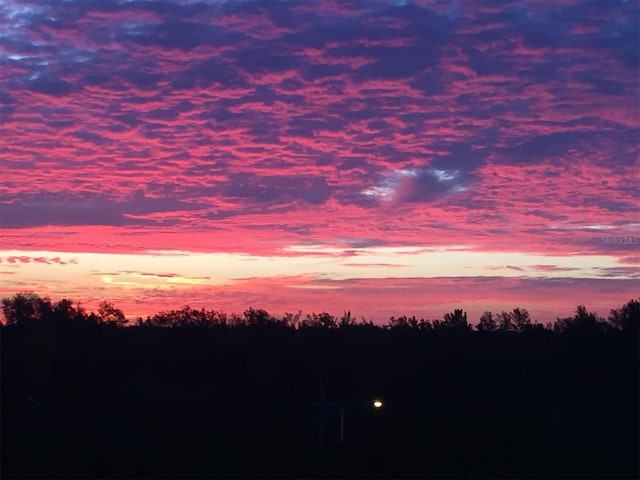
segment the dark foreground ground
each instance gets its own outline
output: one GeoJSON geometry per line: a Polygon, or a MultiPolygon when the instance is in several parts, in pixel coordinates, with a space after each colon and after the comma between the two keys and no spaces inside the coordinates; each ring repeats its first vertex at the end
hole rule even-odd
{"type": "Polygon", "coordinates": [[[574,335],[545,332],[528,334],[492,333],[440,334],[360,328],[326,331],[247,328],[236,329],[86,328],[63,329],[2,327],[2,478],[115,478],[308,477],[593,478],[639,478],[638,337],[618,333],[574,335]],[[330,404],[320,409],[321,382],[328,402],[344,403],[344,439],[341,443],[339,407],[330,404]],[[376,410],[369,403],[375,396],[384,400],[384,407],[376,410]]]}

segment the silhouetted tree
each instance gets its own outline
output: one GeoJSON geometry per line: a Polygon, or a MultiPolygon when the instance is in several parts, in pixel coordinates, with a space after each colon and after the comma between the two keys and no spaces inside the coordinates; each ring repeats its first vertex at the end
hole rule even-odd
{"type": "Polygon", "coordinates": [[[529,312],[525,309],[515,308],[510,312],[502,311],[496,318],[496,330],[504,332],[521,332],[532,331],[533,325],[529,312]]]}
{"type": "Polygon", "coordinates": [[[235,313],[231,313],[229,317],[229,325],[233,327],[239,327],[246,326],[246,320],[244,316],[239,315],[235,313]]]}
{"type": "Polygon", "coordinates": [[[395,330],[400,329],[410,329],[424,331],[428,331],[433,329],[431,322],[422,318],[418,320],[415,316],[408,317],[404,315],[396,318],[395,316],[390,317],[389,322],[385,326],[386,328],[395,330]]]}
{"type": "Polygon", "coordinates": [[[485,311],[481,316],[478,324],[476,328],[479,331],[490,332],[494,332],[498,326],[495,318],[494,317],[493,313],[489,311],[485,311]]]}
{"type": "Polygon", "coordinates": [[[346,328],[354,326],[356,323],[356,319],[351,315],[351,311],[346,311],[340,318],[338,324],[339,328],[346,328]]]}
{"type": "Polygon", "coordinates": [[[381,328],[376,325],[371,320],[367,320],[365,317],[361,317],[359,321],[355,323],[355,327],[360,329],[373,330],[378,330],[381,328]]]}
{"type": "Polygon", "coordinates": [[[323,312],[319,314],[314,313],[310,314],[307,314],[305,320],[303,320],[302,325],[304,327],[311,328],[334,329],[338,327],[335,317],[326,312],[323,312]]]}
{"type": "Polygon", "coordinates": [[[296,328],[299,324],[302,313],[303,312],[299,311],[295,314],[289,312],[285,313],[282,319],[281,323],[285,326],[291,328],[296,328]]]}
{"type": "Polygon", "coordinates": [[[163,327],[202,327],[227,326],[227,318],[226,314],[212,310],[199,309],[194,309],[188,306],[185,306],[180,309],[161,312],[144,320],[138,320],[137,324],[142,326],[163,327]]]}
{"type": "Polygon", "coordinates": [[[574,317],[574,323],[578,326],[587,329],[591,329],[595,328],[599,320],[596,314],[592,312],[588,312],[584,305],[581,305],[576,308],[576,313],[574,317]]]}
{"type": "Polygon", "coordinates": [[[389,322],[386,326],[390,329],[415,329],[418,325],[418,321],[415,316],[409,317],[404,315],[396,318],[395,316],[390,317],[389,322]]]}
{"type": "Polygon", "coordinates": [[[552,326],[553,332],[560,333],[568,331],[571,329],[573,322],[573,317],[557,317],[552,326]]]}
{"type": "Polygon", "coordinates": [[[633,299],[619,309],[615,309],[611,310],[608,321],[615,328],[627,332],[636,333],[637,335],[640,324],[640,299],[637,300],[633,299]]]}
{"type": "Polygon", "coordinates": [[[511,313],[512,323],[516,331],[521,332],[529,331],[532,327],[531,319],[529,313],[526,309],[515,308],[511,313]]]}
{"type": "Polygon", "coordinates": [[[40,296],[34,293],[27,293],[18,293],[10,298],[2,298],[2,309],[7,325],[23,325],[42,320],[51,318],[53,311],[53,307],[49,298],[40,296]]]}
{"type": "Polygon", "coordinates": [[[418,323],[418,330],[423,331],[432,331],[434,328],[432,322],[426,319],[423,318],[422,317],[418,323]]]}
{"type": "Polygon", "coordinates": [[[597,332],[601,332],[607,330],[607,323],[595,313],[587,311],[586,307],[583,305],[576,306],[576,312],[574,317],[557,318],[553,326],[553,330],[556,332],[572,332],[576,333],[597,332]]]}
{"type": "Polygon", "coordinates": [[[244,313],[245,322],[249,326],[265,326],[265,325],[278,323],[266,310],[260,309],[248,308],[244,313]]]}
{"type": "Polygon", "coordinates": [[[75,305],[73,301],[69,299],[61,299],[61,300],[52,305],[52,315],[51,319],[61,323],[88,321],[93,321],[96,316],[88,315],[85,309],[79,305],[75,305]]]}
{"type": "Polygon", "coordinates": [[[497,317],[497,330],[505,332],[515,331],[515,327],[513,322],[513,318],[510,312],[502,311],[497,317]]]}
{"type": "Polygon", "coordinates": [[[433,326],[434,330],[439,330],[444,329],[454,331],[467,331],[471,328],[467,320],[467,314],[461,309],[455,309],[454,312],[444,314],[442,322],[437,320],[433,322],[433,326]]]}
{"type": "Polygon", "coordinates": [[[99,304],[99,308],[97,314],[97,318],[99,323],[107,325],[116,326],[122,326],[127,325],[128,321],[122,311],[114,306],[111,302],[104,301],[99,304]]]}

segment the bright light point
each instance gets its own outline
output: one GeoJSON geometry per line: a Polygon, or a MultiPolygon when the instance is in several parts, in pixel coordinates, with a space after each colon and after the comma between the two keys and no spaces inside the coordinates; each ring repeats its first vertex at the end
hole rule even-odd
{"type": "Polygon", "coordinates": [[[384,403],[380,400],[374,400],[372,404],[374,408],[378,409],[382,408],[383,404],[384,403]]]}

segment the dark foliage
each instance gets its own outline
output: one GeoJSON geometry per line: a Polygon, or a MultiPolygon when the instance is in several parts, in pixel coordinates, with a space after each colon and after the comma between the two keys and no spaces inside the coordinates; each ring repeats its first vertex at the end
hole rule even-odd
{"type": "Polygon", "coordinates": [[[93,314],[65,299],[56,303],[33,294],[19,294],[1,301],[6,324],[0,330],[2,346],[2,478],[292,478],[430,478],[639,478],[638,300],[632,300],[604,320],[580,305],[574,317],[562,319],[547,327],[534,323],[524,309],[482,316],[474,332],[461,309],[432,321],[401,316],[380,327],[346,313],[338,319],[325,312],[303,316],[300,312],[277,318],[260,309],[249,309],[239,316],[186,307],[142,319],[126,329],[124,314],[108,302],[93,314]],[[376,410],[370,405],[373,398],[383,399],[384,407],[376,410]]]}

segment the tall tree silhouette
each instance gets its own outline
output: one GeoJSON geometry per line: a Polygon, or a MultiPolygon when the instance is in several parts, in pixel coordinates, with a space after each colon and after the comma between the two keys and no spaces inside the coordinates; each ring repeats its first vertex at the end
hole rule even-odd
{"type": "Polygon", "coordinates": [[[302,322],[302,326],[307,328],[328,329],[336,329],[338,326],[338,324],[335,317],[330,314],[326,312],[322,312],[318,314],[314,313],[308,314],[302,322]]]}
{"type": "Polygon", "coordinates": [[[640,300],[631,299],[628,303],[624,305],[620,308],[611,310],[608,320],[613,327],[632,334],[637,334],[640,328],[640,300]]]}
{"type": "Polygon", "coordinates": [[[97,315],[99,322],[108,325],[119,326],[123,326],[129,323],[121,309],[116,308],[114,304],[108,301],[104,301],[100,303],[97,315]]]}
{"type": "Polygon", "coordinates": [[[40,296],[34,293],[18,293],[10,298],[2,298],[2,308],[3,314],[8,325],[25,325],[37,321],[50,318],[53,311],[53,307],[49,298],[40,296]]]}
{"type": "Polygon", "coordinates": [[[498,327],[496,320],[492,312],[486,310],[481,316],[478,323],[476,327],[478,331],[490,332],[494,332],[498,327]]]}
{"type": "Polygon", "coordinates": [[[467,314],[461,309],[455,309],[454,312],[446,313],[443,317],[443,321],[436,320],[432,323],[435,330],[462,331],[467,331],[471,328],[467,320],[467,314]]]}

